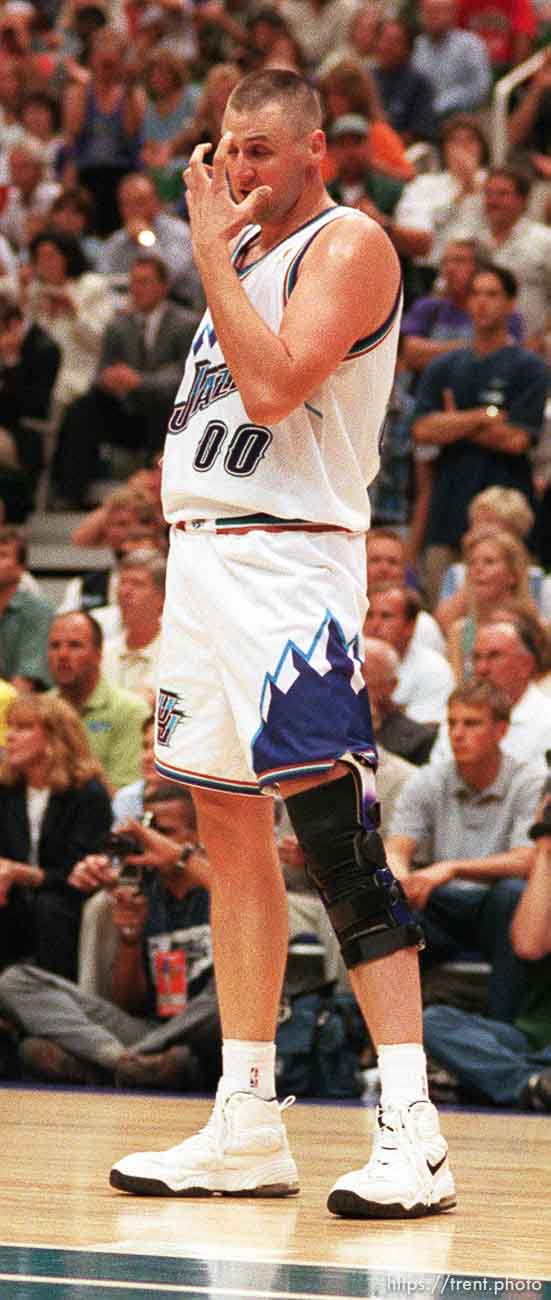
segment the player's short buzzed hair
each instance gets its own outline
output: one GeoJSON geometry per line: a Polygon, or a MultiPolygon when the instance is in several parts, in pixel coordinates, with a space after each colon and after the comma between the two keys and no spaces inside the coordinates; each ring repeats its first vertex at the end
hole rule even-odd
{"type": "Polygon", "coordinates": [[[243,79],[232,92],[227,105],[235,112],[243,112],[260,108],[271,102],[276,102],[283,108],[287,117],[296,122],[301,131],[307,132],[319,128],[322,122],[322,112],[319,96],[306,79],[291,71],[280,69],[269,69],[250,74],[243,79]]]}

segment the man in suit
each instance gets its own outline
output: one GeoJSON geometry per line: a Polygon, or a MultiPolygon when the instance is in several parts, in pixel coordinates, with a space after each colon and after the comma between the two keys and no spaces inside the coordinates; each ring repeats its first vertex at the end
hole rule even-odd
{"type": "Polygon", "coordinates": [[[96,379],[91,391],[71,405],[62,423],[54,467],[54,477],[59,494],[73,505],[84,505],[88,486],[96,472],[99,442],[103,442],[143,451],[148,456],[160,449],[185,360],[196,328],[196,314],[168,299],[169,277],[165,263],[155,255],[145,253],[135,258],[130,273],[128,306],[117,313],[105,330],[96,379]]]}

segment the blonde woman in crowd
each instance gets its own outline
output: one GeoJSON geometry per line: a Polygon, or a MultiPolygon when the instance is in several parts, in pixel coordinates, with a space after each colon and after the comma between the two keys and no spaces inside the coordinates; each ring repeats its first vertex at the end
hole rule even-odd
{"type": "Polygon", "coordinates": [[[76,979],[78,938],[82,895],[66,883],[74,864],[97,847],[111,825],[111,806],[99,763],[92,754],[85,729],[74,709],[65,701],[48,694],[28,694],[18,696],[7,706],[5,748],[0,763],[0,947],[2,965],[30,956],[39,965],[67,978],[76,979]]]}
{"type": "Polygon", "coordinates": [[[498,610],[504,610],[538,619],[538,611],[529,589],[528,577],[529,557],[522,543],[511,532],[480,528],[471,530],[465,545],[466,573],[465,585],[467,609],[465,615],[452,622],[448,637],[448,657],[458,683],[462,683],[473,675],[472,653],[478,628],[493,617],[498,610]]]}
{"type": "MultiPolygon", "coordinates": [[[[471,529],[485,527],[488,531],[497,530],[509,531],[524,544],[534,525],[534,512],[523,493],[515,489],[496,485],[488,488],[476,495],[471,502],[467,513],[471,529]]],[[[467,612],[467,597],[465,583],[465,563],[457,562],[449,566],[443,580],[439,602],[434,613],[443,633],[447,635],[453,622],[467,612]]],[[[543,619],[551,621],[551,577],[545,575],[541,566],[530,562],[528,573],[530,592],[543,619]]],[[[464,541],[471,535],[469,531],[464,541]]]]}

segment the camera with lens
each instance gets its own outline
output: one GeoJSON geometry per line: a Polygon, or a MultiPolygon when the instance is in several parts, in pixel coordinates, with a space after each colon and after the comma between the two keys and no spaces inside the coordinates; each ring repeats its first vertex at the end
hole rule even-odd
{"type": "Polygon", "coordinates": [[[133,837],[123,832],[111,831],[104,837],[99,850],[109,858],[118,875],[118,883],[131,886],[138,890],[141,888],[142,878],[142,867],[136,863],[131,863],[127,860],[129,855],[135,855],[142,852],[142,847],[133,837]]]}

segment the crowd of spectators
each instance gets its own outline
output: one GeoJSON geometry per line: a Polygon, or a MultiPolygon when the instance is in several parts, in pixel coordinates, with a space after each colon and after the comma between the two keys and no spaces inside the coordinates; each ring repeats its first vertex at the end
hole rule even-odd
{"type": "MultiPolygon", "coordinates": [[[[370,491],[374,527],[368,538],[364,669],[378,747],[382,830],[391,864],[426,931],[422,971],[432,1075],[458,1097],[551,1110],[551,871],[551,820],[544,790],[551,735],[551,467],[548,382],[551,342],[551,72],[549,8],[537,0],[59,0],[5,0],[0,10],[0,1015],[0,1069],[6,1076],[203,1091],[215,1085],[221,1048],[209,929],[209,873],[188,793],[155,777],[152,756],[156,666],[167,552],[158,460],[166,423],[204,301],[192,255],[182,171],[197,142],[218,143],[227,96],[246,72],[277,65],[303,74],[319,89],[327,138],[325,181],[334,201],[360,208],[384,227],[402,263],[405,301],[396,378],[381,446],[381,469],[370,491]],[[71,578],[55,608],[28,568],[25,529],[46,476],[45,510],[78,509],[72,544],[110,552],[111,564],[71,578]],[[491,106],[495,81],[539,49],[538,65],[511,96],[507,155],[497,163],[492,153],[491,106]],[[97,499],[97,483],[116,466],[121,449],[132,469],[117,489],[97,499]]],[[[343,988],[347,974],[281,804],[276,800],[275,833],[288,892],[291,937],[305,953],[323,952],[316,978],[343,988]]]]}

